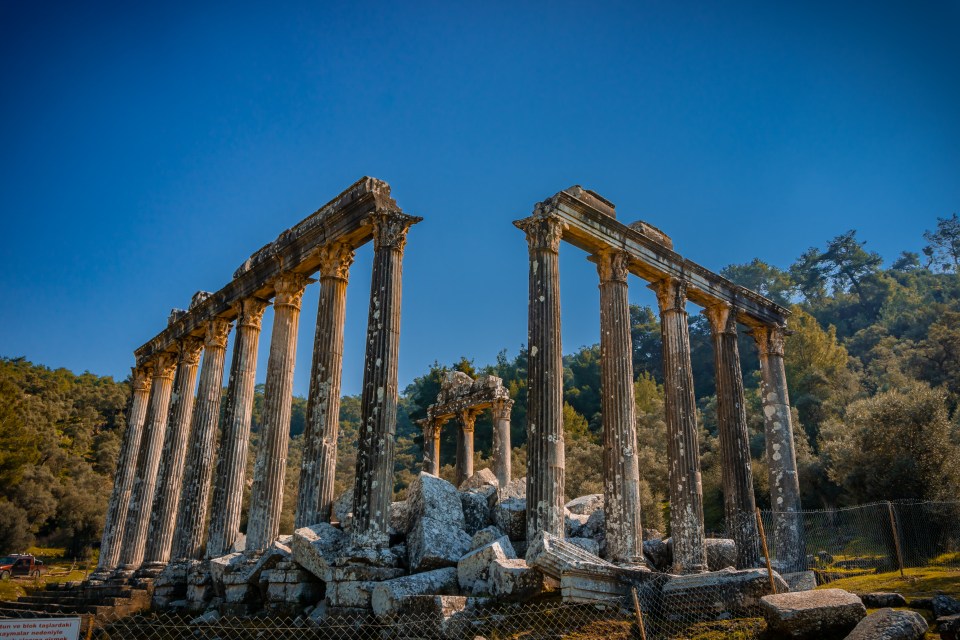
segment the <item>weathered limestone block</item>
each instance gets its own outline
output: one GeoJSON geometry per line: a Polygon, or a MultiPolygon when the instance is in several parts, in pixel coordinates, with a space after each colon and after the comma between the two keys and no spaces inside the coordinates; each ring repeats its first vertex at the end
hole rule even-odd
{"type": "Polygon", "coordinates": [[[705,541],[708,569],[711,571],[717,571],[729,567],[736,567],[737,557],[737,550],[735,542],[731,539],[713,538],[707,538],[705,541]]]}
{"type": "Polygon", "coordinates": [[[354,495],[354,491],[351,487],[338,497],[334,502],[332,507],[334,519],[339,523],[346,523],[352,514],[354,495]]]}
{"type": "Polygon", "coordinates": [[[263,578],[267,585],[265,597],[265,605],[268,611],[275,614],[292,615],[299,614],[304,605],[312,604],[324,596],[324,584],[310,573],[302,569],[295,562],[281,561],[273,569],[264,571],[263,578]]]}
{"type": "Polygon", "coordinates": [[[842,638],[856,626],[866,615],[866,609],[858,597],[841,589],[825,589],[763,596],[760,602],[769,633],[777,637],[792,638],[842,638]]]}
{"type": "Polygon", "coordinates": [[[436,521],[450,524],[463,529],[465,525],[464,516],[459,494],[454,486],[448,482],[422,471],[413,481],[408,489],[407,500],[411,529],[416,526],[417,522],[425,518],[430,518],[436,521]]]}
{"type": "Polygon", "coordinates": [[[526,476],[510,481],[507,485],[503,486],[498,489],[498,500],[502,502],[503,501],[515,498],[526,499],[526,476]]]}
{"type": "Polygon", "coordinates": [[[482,493],[474,491],[461,491],[460,496],[462,509],[465,521],[465,529],[468,534],[472,535],[489,524],[491,516],[487,496],[482,493]]]}
{"type": "Polygon", "coordinates": [[[604,505],[604,498],[603,494],[590,494],[573,499],[566,503],[565,507],[573,514],[578,515],[591,516],[596,510],[602,510],[604,505]]]}
{"type": "Polygon", "coordinates": [[[543,574],[528,565],[524,559],[508,559],[495,559],[490,568],[490,591],[495,597],[516,601],[523,601],[538,595],[546,590],[543,574]]]}
{"type": "Polygon", "coordinates": [[[407,549],[408,565],[412,573],[450,566],[455,566],[457,562],[470,548],[471,538],[462,528],[462,523],[458,525],[453,523],[437,520],[431,517],[421,517],[407,536],[407,549]]]}
{"type": "Polygon", "coordinates": [[[243,555],[237,552],[216,558],[212,558],[209,563],[209,569],[212,580],[216,583],[222,583],[224,575],[228,568],[235,564],[239,563],[243,561],[243,555]]]}
{"type": "Polygon", "coordinates": [[[918,640],[923,638],[928,628],[927,622],[917,612],[897,610],[889,608],[883,608],[862,619],[845,640],[918,640]]]}
{"type": "Polygon", "coordinates": [[[410,530],[410,512],[408,503],[405,501],[393,501],[390,507],[390,531],[392,535],[404,535],[410,530]]]}
{"type": "Polygon", "coordinates": [[[581,537],[587,537],[599,540],[603,538],[605,534],[605,513],[602,509],[595,511],[590,515],[581,532],[581,537]]]}
{"type": "Polygon", "coordinates": [[[458,588],[457,570],[453,567],[449,567],[427,572],[402,577],[380,583],[374,587],[371,596],[371,606],[374,614],[381,618],[393,616],[401,611],[405,600],[413,596],[429,594],[442,595],[455,594],[458,588]]]}
{"type": "Polygon", "coordinates": [[[501,501],[497,506],[494,515],[494,524],[499,528],[504,531],[511,540],[516,541],[525,540],[526,536],[526,502],[525,498],[511,498],[501,501]]]}
{"type": "Polygon", "coordinates": [[[589,515],[569,513],[568,511],[565,515],[566,538],[579,537],[583,537],[584,528],[589,519],[589,515]]]}
{"type": "Polygon", "coordinates": [[[397,578],[407,573],[404,569],[397,567],[389,567],[373,566],[365,564],[347,564],[343,566],[333,567],[327,571],[327,582],[362,581],[380,582],[397,578]]]}
{"type": "Polygon", "coordinates": [[[206,610],[208,604],[214,596],[214,587],[208,566],[201,565],[189,570],[187,578],[187,588],[186,597],[188,610],[194,612],[206,610]]]}
{"type": "Polygon", "coordinates": [[[191,565],[197,562],[192,563],[180,562],[168,564],[155,580],[151,605],[155,608],[164,608],[171,606],[173,602],[187,598],[187,575],[191,565]]]}
{"type": "Polygon", "coordinates": [[[372,590],[379,583],[374,581],[338,581],[336,582],[328,582],[326,586],[326,598],[328,606],[336,608],[354,608],[369,609],[372,590]]]}
{"type": "Polygon", "coordinates": [[[592,538],[578,537],[571,537],[566,539],[569,543],[577,546],[594,555],[599,557],[600,551],[600,546],[598,542],[592,538]]]}
{"type": "Polygon", "coordinates": [[[865,607],[869,609],[874,608],[907,607],[906,599],[900,593],[877,592],[865,594],[857,594],[861,599],[865,607]]]}
{"type": "Polygon", "coordinates": [[[448,638],[471,637],[470,625],[476,615],[476,610],[489,603],[491,599],[448,595],[423,595],[408,598],[402,612],[416,618],[421,623],[404,634],[403,629],[398,629],[399,633],[418,638],[448,638]]]}
{"type": "Polygon", "coordinates": [[[943,594],[932,597],[931,604],[931,608],[937,618],[951,615],[960,614],[960,601],[943,594]]]}
{"type": "Polygon", "coordinates": [[[628,594],[630,586],[624,579],[618,568],[612,565],[590,565],[584,564],[577,568],[572,568],[564,571],[560,580],[562,598],[564,602],[589,604],[594,603],[611,603],[619,600],[628,594]]]}
{"type": "Polygon", "coordinates": [[[476,532],[471,539],[470,551],[475,550],[505,536],[505,532],[494,526],[488,526],[476,532]]]}
{"type": "Polygon", "coordinates": [[[588,552],[581,548],[547,532],[542,532],[531,540],[525,555],[527,563],[543,573],[556,579],[561,579],[563,572],[573,569],[594,566],[602,566],[613,567],[613,565],[594,554],[588,552]]]}
{"type": "Polygon", "coordinates": [[[795,592],[811,590],[817,588],[816,575],[814,571],[803,571],[797,572],[781,574],[784,579],[787,583],[791,592],[795,592]]]}
{"type": "Polygon", "coordinates": [[[486,487],[498,488],[499,484],[495,475],[490,469],[481,469],[464,481],[458,488],[459,491],[468,491],[472,489],[480,489],[486,487]]]}
{"type": "MultiPolygon", "coordinates": [[[[736,570],[731,568],[727,568],[720,571],[685,575],[671,578],[663,587],[662,592],[664,610],[677,619],[683,618],[714,619],[721,614],[727,612],[735,616],[756,614],[761,598],[771,593],[769,575],[765,569],[736,570]]],[[[778,593],[787,592],[787,583],[777,574],[773,574],[778,593]]]]}
{"type": "Polygon", "coordinates": [[[291,546],[291,553],[294,561],[308,571],[322,580],[326,581],[330,579],[330,571],[333,567],[336,559],[341,555],[348,541],[348,536],[341,530],[327,523],[319,523],[313,526],[297,529],[293,535],[291,546]]]}
{"type": "Polygon", "coordinates": [[[960,640],[960,614],[953,614],[955,615],[937,617],[936,622],[938,631],[942,640],[960,640]]]}
{"type": "MultiPolygon", "coordinates": [[[[290,547],[282,542],[276,541],[269,547],[252,563],[241,565],[233,565],[227,572],[235,571],[241,575],[245,581],[251,584],[255,584],[259,582],[262,573],[273,568],[280,562],[285,560],[290,557],[291,553],[290,547]]],[[[292,536],[283,536],[281,539],[288,542],[292,536]]]]}
{"type": "Polygon", "coordinates": [[[491,566],[495,561],[517,558],[508,537],[504,536],[492,542],[468,553],[461,558],[457,564],[458,581],[462,590],[476,595],[490,592],[490,584],[491,566]]]}
{"type": "Polygon", "coordinates": [[[643,546],[644,556],[657,571],[665,572],[669,570],[672,564],[672,550],[669,544],[669,539],[665,540],[654,538],[643,541],[643,546]]]}

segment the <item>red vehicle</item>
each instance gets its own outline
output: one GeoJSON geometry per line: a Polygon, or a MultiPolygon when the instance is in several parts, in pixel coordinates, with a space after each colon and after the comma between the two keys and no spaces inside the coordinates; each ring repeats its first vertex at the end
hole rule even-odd
{"type": "Polygon", "coordinates": [[[12,555],[0,557],[0,579],[5,580],[15,577],[39,577],[44,570],[44,563],[33,556],[28,554],[16,554],[12,555]]]}

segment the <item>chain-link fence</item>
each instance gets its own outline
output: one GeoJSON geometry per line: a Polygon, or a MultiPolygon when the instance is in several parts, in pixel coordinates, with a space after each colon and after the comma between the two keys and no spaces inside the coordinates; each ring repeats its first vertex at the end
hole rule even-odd
{"type": "MultiPolygon", "coordinates": [[[[295,616],[259,614],[245,617],[221,616],[212,610],[204,613],[154,611],[124,616],[107,607],[96,608],[97,614],[81,615],[81,639],[177,640],[182,639],[224,640],[289,638],[369,640],[391,638],[484,638],[489,640],[559,638],[615,640],[621,638],[659,639],[762,638],[765,627],[759,599],[773,590],[785,591],[786,584],[763,569],[739,573],[737,578],[711,573],[677,577],[662,573],[613,568],[605,572],[575,571],[554,584],[552,590],[524,603],[506,603],[492,598],[456,596],[417,596],[403,599],[395,608],[395,614],[376,617],[371,614],[339,615],[320,603],[295,616]]],[[[927,566],[960,551],[960,502],[885,502],[850,508],[789,514],[770,512],[761,514],[774,567],[780,556],[802,557],[805,568],[815,572],[818,585],[853,576],[927,566]],[[778,518],[792,518],[802,526],[803,554],[796,549],[778,549],[774,534],[778,518]]],[[[0,602],[0,638],[7,625],[23,619],[49,622],[57,617],[78,617],[55,609],[40,612],[25,606],[6,608],[0,602]]]]}

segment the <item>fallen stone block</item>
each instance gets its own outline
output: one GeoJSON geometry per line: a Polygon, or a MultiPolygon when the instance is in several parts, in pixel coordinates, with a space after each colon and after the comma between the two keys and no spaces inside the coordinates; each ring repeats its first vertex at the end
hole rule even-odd
{"type": "Polygon", "coordinates": [[[575,514],[566,511],[565,516],[565,533],[567,538],[582,537],[583,530],[589,518],[589,515],[575,514]]]}
{"type": "Polygon", "coordinates": [[[597,539],[603,538],[605,534],[605,515],[602,509],[593,512],[589,517],[582,530],[581,536],[597,539]]]}
{"type": "Polygon", "coordinates": [[[598,510],[602,510],[604,506],[604,498],[603,494],[590,494],[573,499],[565,504],[565,508],[575,515],[584,515],[588,517],[598,510]]]}
{"type": "Polygon", "coordinates": [[[402,637],[423,638],[467,638],[476,636],[469,631],[477,609],[489,603],[489,598],[483,598],[447,595],[425,595],[409,597],[403,608],[402,613],[410,616],[418,621],[415,629],[401,626],[394,631],[402,637]]]}
{"type": "Polygon", "coordinates": [[[409,570],[413,573],[451,566],[455,566],[461,557],[468,552],[472,538],[461,528],[454,524],[435,520],[430,517],[424,517],[419,519],[408,535],[406,544],[409,570]]]}
{"type": "Polygon", "coordinates": [[[729,567],[736,568],[737,553],[735,540],[730,539],[714,538],[707,538],[705,541],[708,569],[711,571],[717,571],[729,567]]]}
{"type": "Polygon", "coordinates": [[[211,559],[209,563],[209,568],[211,579],[218,584],[222,584],[224,575],[228,567],[243,561],[243,555],[240,553],[232,553],[227,555],[211,559]]]}
{"type": "Polygon", "coordinates": [[[796,572],[780,574],[787,583],[790,591],[794,592],[811,590],[817,588],[816,573],[813,571],[796,572]]]}
{"type": "Polygon", "coordinates": [[[534,568],[529,566],[524,559],[508,559],[495,559],[490,568],[490,591],[494,596],[514,601],[524,601],[547,591],[543,574],[534,568]]]}
{"type": "Polygon", "coordinates": [[[392,567],[376,566],[365,564],[354,563],[331,568],[327,573],[329,582],[356,581],[368,581],[381,582],[399,577],[407,573],[404,569],[397,567],[392,567]]]}
{"type": "Polygon", "coordinates": [[[848,640],[918,640],[923,637],[929,627],[924,618],[915,612],[883,608],[862,619],[845,639],[848,640]]]}
{"type": "Polygon", "coordinates": [[[524,540],[526,537],[526,502],[525,498],[512,498],[502,501],[497,504],[494,514],[494,524],[503,531],[512,540],[524,540]]]}
{"type": "Polygon", "coordinates": [[[866,610],[862,602],[857,596],[841,589],[824,589],[811,591],[784,593],[764,596],[760,601],[768,632],[776,637],[821,639],[842,638],[854,628],[866,615],[866,610]]]}
{"type": "Polygon", "coordinates": [[[527,563],[547,575],[559,580],[565,571],[595,565],[614,566],[598,556],[547,532],[540,532],[530,543],[525,555],[527,563]]]}
{"type": "Polygon", "coordinates": [[[486,545],[504,536],[506,534],[495,526],[488,526],[476,532],[471,539],[470,551],[474,550],[486,545]]]}
{"type": "Polygon", "coordinates": [[[373,588],[381,583],[370,581],[342,581],[326,583],[326,600],[330,608],[360,608],[366,610],[370,608],[371,597],[373,588]]]}
{"type": "Polygon", "coordinates": [[[336,498],[332,506],[332,513],[333,519],[342,524],[346,522],[352,515],[354,492],[352,488],[347,490],[342,494],[336,498]]]}
{"type": "Polygon", "coordinates": [[[502,502],[511,499],[526,499],[526,476],[512,480],[506,486],[498,488],[497,497],[498,502],[502,502]]]}
{"type": "Polygon", "coordinates": [[[600,552],[600,546],[598,542],[592,538],[578,537],[571,537],[566,539],[569,543],[577,546],[594,555],[599,556],[600,552]]]}
{"type": "Polygon", "coordinates": [[[866,608],[873,609],[899,607],[907,607],[907,600],[900,593],[880,592],[873,592],[875,593],[857,594],[866,608]]]}
{"type": "Polygon", "coordinates": [[[412,530],[423,518],[430,518],[437,522],[446,523],[462,529],[466,526],[459,493],[452,484],[425,472],[421,472],[411,483],[408,489],[407,500],[409,515],[409,525],[412,530]]]}
{"type": "Polygon", "coordinates": [[[395,615],[401,611],[404,601],[412,596],[431,594],[440,595],[455,594],[458,588],[457,570],[453,566],[428,572],[405,576],[377,584],[373,589],[371,595],[371,606],[374,614],[379,618],[389,617],[395,615]]]}
{"type": "Polygon", "coordinates": [[[661,539],[654,538],[643,541],[643,552],[645,557],[656,570],[663,572],[669,571],[672,565],[672,548],[667,542],[661,539]]]}
{"type": "Polygon", "coordinates": [[[937,629],[942,640],[960,640],[960,614],[949,615],[936,618],[937,629]]]}
{"type": "Polygon", "coordinates": [[[263,572],[272,568],[282,561],[290,557],[291,553],[290,547],[280,542],[275,542],[270,546],[264,552],[251,563],[245,564],[241,570],[241,565],[235,565],[226,571],[237,571],[242,576],[244,580],[252,584],[258,583],[263,572]]]}
{"type": "Polygon", "coordinates": [[[960,614],[960,601],[946,595],[940,594],[932,598],[931,604],[931,608],[936,618],[960,614]]]}
{"type": "Polygon", "coordinates": [[[321,523],[298,529],[294,532],[291,545],[291,554],[294,561],[308,571],[322,580],[326,581],[330,579],[330,571],[333,567],[337,558],[341,556],[349,541],[348,536],[338,528],[328,523],[321,523]]]}
{"type": "MultiPolygon", "coordinates": [[[[711,620],[726,612],[736,616],[757,615],[761,598],[772,593],[767,569],[756,569],[738,570],[727,568],[720,571],[673,576],[662,586],[663,609],[674,619],[689,619],[711,620]]],[[[777,574],[773,574],[778,593],[788,591],[787,583],[777,574]]]]}
{"type": "Polygon", "coordinates": [[[464,529],[470,536],[489,525],[491,517],[490,507],[488,501],[487,496],[481,493],[473,491],[460,492],[461,506],[465,520],[464,529]]]}
{"type": "Polygon", "coordinates": [[[461,484],[457,489],[462,492],[485,487],[499,488],[499,483],[494,473],[489,469],[481,469],[465,480],[461,484]]]}
{"type": "Polygon", "coordinates": [[[664,579],[663,574],[654,574],[644,567],[623,567],[611,565],[597,565],[586,564],[564,571],[560,581],[561,596],[564,602],[586,604],[599,604],[615,606],[622,601],[625,596],[629,595],[632,587],[637,587],[639,600],[643,609],[650,610],[657,597],[664,579]]]}
{"type": "Polygon", "coordinates": [[[408,503],[405,501],[393,501],[390,507],[389,526],[391,535],[404,535],[410,530],[410,512],[408,503]]]}
{"type": "Polygon", "coordinates": [[[463,591],[477,595],[490,592],[490,580],[492,564],[496,561],[517,558],[508,538],[504,536],[465,555],[457,562],[458,580],[460,587],[463,591]]]}

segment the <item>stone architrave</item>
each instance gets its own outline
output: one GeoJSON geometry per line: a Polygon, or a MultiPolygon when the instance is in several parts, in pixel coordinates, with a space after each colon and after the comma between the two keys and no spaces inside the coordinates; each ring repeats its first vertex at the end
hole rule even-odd
{"type": "Polygon", "coordinates": [[[171,561],[200,560],[203,556],[211,479],[214,466],[214,455],[222,395],[225,354],[231,322],[222,318],[216,318],[206,323],[203,359],[195,404],[183,486],[177,518],[171,557],[171,561]]]}
{"type": "Polygon", "coordinates": [[[500,487],[504,487],[511,481],[512,467],[511,456],[512,452],[511,443],[511,412],[514,402],[511,398],[504,400],[498,400],[493,403],[491,409],[493,421],[493,468],[500,487]]]}
{"type": "Polygon", "coordinates": [[[298,325],[303,292],[310,280],[301,274],[286,272],[275,280],[274,319],[264,392],[264,410],[260,444],[255,465],[247,532],[246,552],[261,552],[266,550],[278,537],[287,460],[298,325]]]}
{"type": "Polygon", "coordinates": [[[772,509],[774,513],[773,539],[778,568],[782,572],[789,573],[806,570],[805,558],[806,554],[801,517],[798,513],[801,509],[792,420],[784,363],[784,348],[785,328],[778,326],[755,327],[751,332],[758,347],[761,371],[761,394],[765,425],[765,435],[772,509]]]}
{"type": "Polygon", "coordinates": [[[635,401],[633,383],[632,350],[627,278],[628,274],[629,257],[625,252],[607,251],[596,256],[600,281],[601,377],[601,408],[603,419],[604,461],[604,507],[606,539],[606,557],[615,561],[630,561],[642,555],[642,534],[635,401]]]}
{"type": "Polygon", "coordinates": [[[456,468],[456,479],[455,486],[459,487],[464,482],[473,475],[475,422],[479,412],[467,409],[458,413],[455,419],[458,428],[457,433],[456,468]]]}
{"type": "Polygon", "coordinates": [[[564,225],[558,217],[539,212],[533,216],[513,223],[526,233],[529,252],[528,364],[527,539],[531,540],[539,533],[545,531],[560,537],[564,536],[564,442],[562,418],[563,402],[563,377],[560,323],[559,248],[564,225]]]}
{"type": "Polygon", "coordinates": [[[718,431],[721,453],[721,468],[727,533],[735,541],[737,553],[736,566],[740,570],[760,566],[761,561],[754,495],[751,456],[738,344],[736,314],[731,304],[721,303],[706,308],[704,312],[711,326],[715,365],[718,431]]]}
{"type": "Polygon", "coordinates": [[[235,340],[217,459],[211,509],[211,517],[206,549],[206,558],[222,557],[230,552],[239,535],[239,529],[254,397],[259,337],[261,332],[262,318],[268,302],[251,296],[234,305],[237,313],[235,340]]]}
{"type": "Polygon", "coordinates": [[[423,446],[424,456],[423,471],[439,477],[440,438],[443,421],[428,419],[421,423],[423,426],[423,434],[424,442],[423,446]]]}
{"type": "Polygon", "coordinates": [[[170,407],[167,432],[162,451],[153,506],[151,511],[149,532],[143,564],[140,570],[143,575],[158,575],[169,560],[182,486],[184,464],[194,406],[194,391],[200,358],[203,347],[203,338],[189,337],[180,341],[178,367],[170,407]]]}
{"type": "Polygon", "coordinates": [[[380,210],[370,214],[369,219],[373,232],[374,254],[361,401],[361,421],[354,490],[352,537],[356,544],[379,546],[388,542],[389,516],[393,490],[396,420],[398,393],[398,367],[402,282],[402,263],[407,233],[410,227],[423,219],[393,210],[380,210]]]}
{"type": "Polygon", "coordinates": [[[686,309],[686,282],[670,277],[650,285],[657,295],[661,321],[669,477],[670,515],[674,554],[674,572],[688,572],[707,571],[702,500],[702,486],[697,433],[696,410],[690,352],[688,319],[686,309]]]}
{"type": "Polygon", "coordinates": [[[304,440],[304,446],[295,517],[295,529],[323,522],[329,522],[334,498],[334,483],[336,471],[346,298],[349,270],[354,258],[354,250],[342,242],[320,248],[320,291],[304,440]]]}
{"type": "Polygon", "coordinates": [[[178,358],[175,352],[163,352],[157,358],[152,382],[149,407],[136,467],[136,472],[126,519],[124,537],[118,571],[122,576],[129,576],[139,568],[143,559],[161,452],[169,414],[170,400],[178,358]]]}
{"type": "Polygon", "coordinates": [[[97,568],[91,576],[93,580],[104,580],[117,566],[119,559],[136,467],[137,458],[146,419],[153,373],[153,364],[132,368],[132,397],[128,415],[127,428],[124,433],[112,491],[103,531],[97,568]]]}

